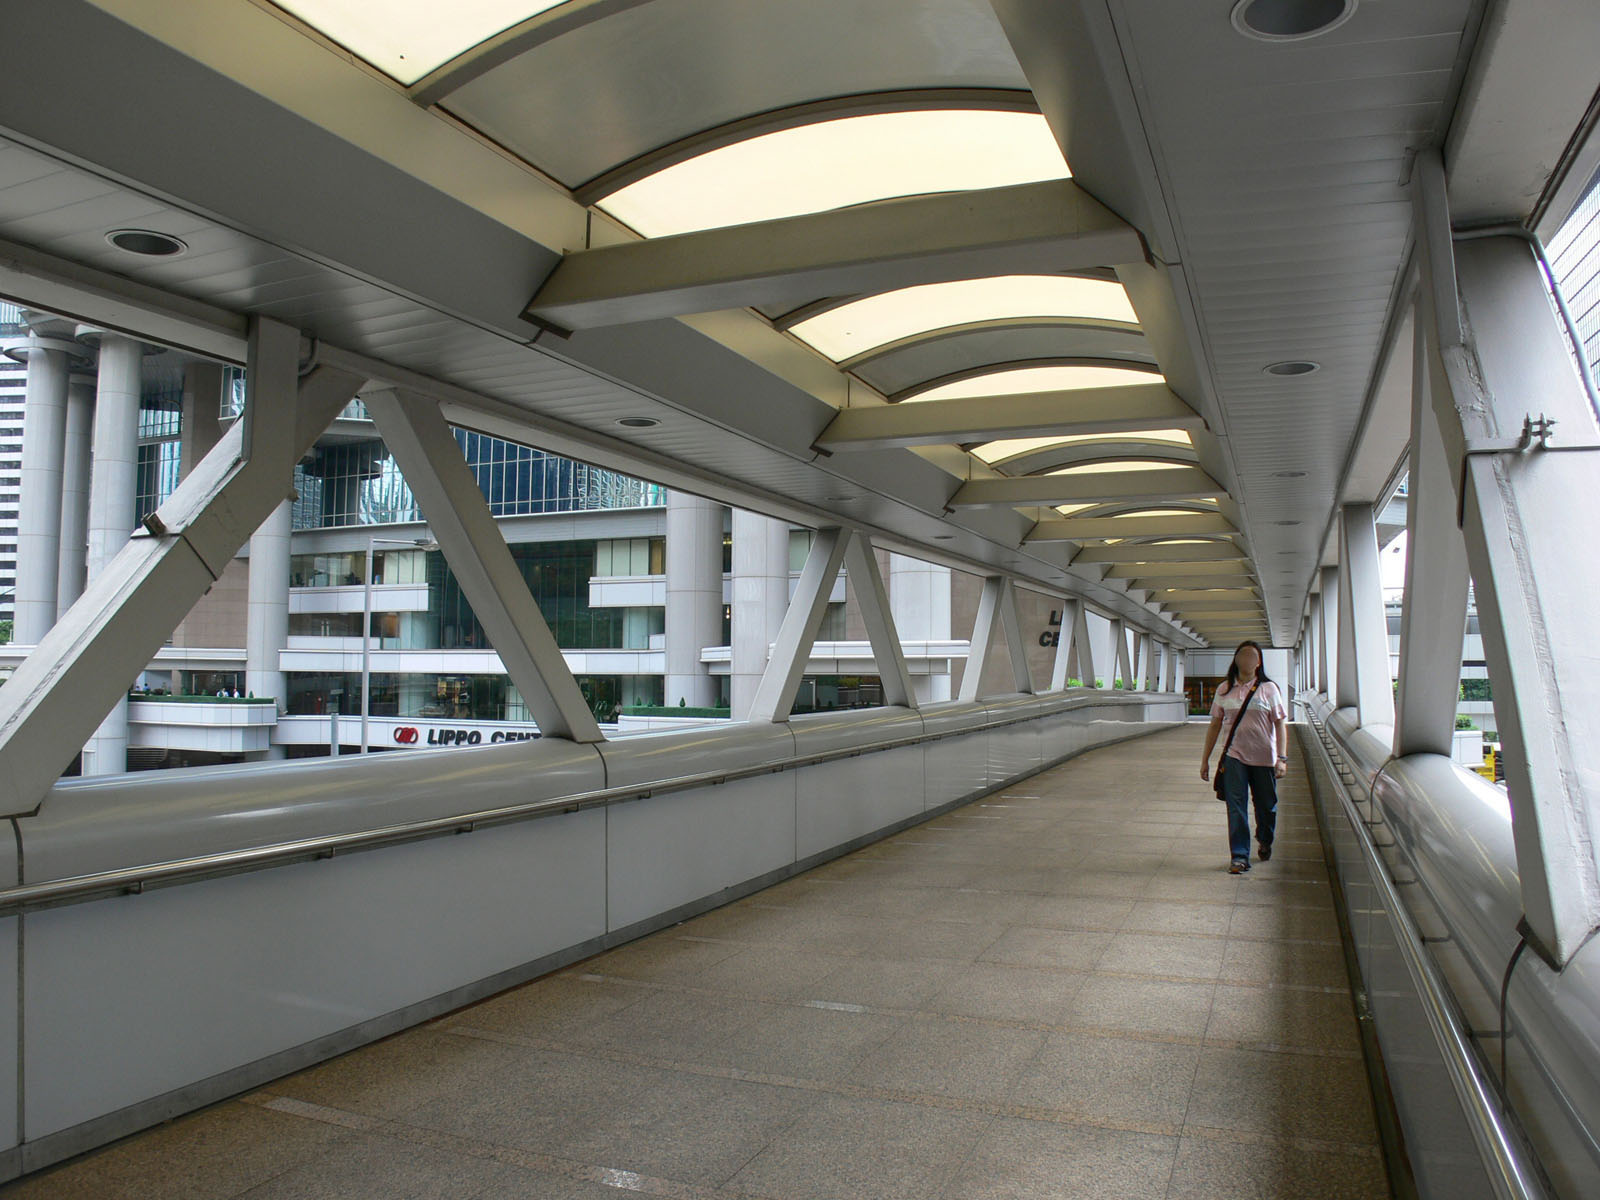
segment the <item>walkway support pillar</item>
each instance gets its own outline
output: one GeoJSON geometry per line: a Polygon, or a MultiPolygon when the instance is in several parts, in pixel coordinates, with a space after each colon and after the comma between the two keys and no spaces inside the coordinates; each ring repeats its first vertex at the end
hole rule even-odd
{"type": "Polygon", "coordinates": [[[1339,585],[1340,571],[1338,567],[1323,567],[1320,572],[1320,593],[1318,597],[1319,637],[1318,651],[1319,667],[1318,689],[1331,704],[1336,702],[1339,670],[1337,656],[1339,621],[1339,585]]]}
{"type": "Polygon", "coordinates": [[[89,373],[75,373],[69,379],[65,431],[61,504],[61,521],[57,589],[57,619],[64,615],[82,593],[87,580],[88,516],[92,468],[92,441],[95,405],[95,378],[89,373]]]}
{"type": "Polygon", "coordinates": [[[1130,656],[1128,637],[1129,631],[1125,621],[1119,618],[1111,622],[1114,643],[1113,668],[1115,676],[1111,682],[1113,688],[1119,686],[1116,680],[1120,679],[1120,687],[1126,690],[1134,686],[1134,666],[1130,656]]]}
{"type": "Polygon", "coordinates": [[[665,644],[666,666],[664,700],[669,707],[683,701],[690,706],[710,706],[716,699],[716,684],[700,660],[703,647],[721,644],[723,521],[723,505],[691,494],[671,490],[668,496],[666,519],[665,644]]]}
{"type": "Polygon", "coordinates": [[[1594,601],[1600,593],[1600,558],[1580,551],[1593,537],[1593,507],[1583,502],[1600,485],[1600,433],[1553,309],[1539,263],[1524,240],[1502,236],[1453,243],[1443,165],[1436,150],[1418,154],[1413,185],[1424,271],[1430,397],[1454,481],[1503,748],[1523,904],[1530,944],[1552,965],[1564,965],[1600,923],[1600,657],[1593,636],[1594,601]]]}
{"type": "Polygon", "coordinates": [[[301,376],[298,331],[268,318],[252,318],[248,340],[248,398],[246,412],[153,516],[88,583],[84,593],[0,690],[0,816],[24,815],[35,811],[63,769],[177,625],[258,526],[285,497],[294,463],[307,451],[364,380],[351,372],[316,365],[301,376]]]}
{"type": "MultiPolygon", "coordinates": [[[[141,365],[145,346],[126,336],[83,328],[79,336],[100,339],[94,421],[86,577],[90,582],[114,560],[135,529],[141,365]]],[[[93,737],[83,746],[82,773],[87,776],[125,773],[128,737],[127,702],[125,694],[117,700],[93,737]]]]}
{"type": "Polygon", "coordinates": [[[603,741],[598,725],[497,525],[475,477],[436,402],[412,392],[385,388],[364,392],[362,397],[383,439],[412,490],[454,576],[543,735],[587,743],[603,741]]]}

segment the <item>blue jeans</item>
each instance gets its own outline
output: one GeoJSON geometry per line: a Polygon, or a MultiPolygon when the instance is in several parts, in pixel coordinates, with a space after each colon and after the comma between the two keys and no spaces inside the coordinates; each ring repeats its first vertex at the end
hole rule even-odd
{"type": "Polygon", "coordinates": [[[1223,788],[1228,817],[1230,851],[1233,858],[1249,859],[1251,838],[1247,800],[1253,796],[1256,821],[1256,840],[1265,846],[1271,846],[1275,836],[1277,801],[1274,768],[1246,764],[1230,756],[1223,759],[1223,788]]]}

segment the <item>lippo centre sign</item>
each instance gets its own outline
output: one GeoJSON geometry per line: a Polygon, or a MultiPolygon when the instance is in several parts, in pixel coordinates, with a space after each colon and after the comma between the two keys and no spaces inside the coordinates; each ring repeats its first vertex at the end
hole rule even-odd
{"type": "Polygon", "coordinates": [[[423,746],[462,746],[538,739],[542,735],[537,731],[496,728],[489,730],[471,727],[424,728],[412,725],[395,725],[391,734],[394,744],[408,748],[423,746]]]}

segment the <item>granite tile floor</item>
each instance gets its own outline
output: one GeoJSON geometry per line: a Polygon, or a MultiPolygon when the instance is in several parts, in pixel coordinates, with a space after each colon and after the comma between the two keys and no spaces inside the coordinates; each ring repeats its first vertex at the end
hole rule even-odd
{"type": "Polygon", "coordinates": [[[18,1200],[260,1200],[653,1196],[806,1200],[1064,1197],[1384,1197],[1387,1193],[1322,854],[1300,762],[1283,785],[1276,854],[1244,877],[1229,876],[1223,813],[1196,772],[1203,727],[1192,725],[1100,750],[732,905],[3,1189],[18,1200]]]}

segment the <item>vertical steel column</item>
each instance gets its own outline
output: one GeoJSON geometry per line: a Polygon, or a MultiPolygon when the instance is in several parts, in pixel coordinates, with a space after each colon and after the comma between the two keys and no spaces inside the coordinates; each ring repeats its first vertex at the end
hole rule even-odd
{"type": "MultiPolygon", "coordinates": [[[[287,679],[281,668],[281,654],[287,647],[289,623],[289,596],[292,519],[292,501],[282,501],[250,538],[247,581],[245,686],[247,695],[274,698],[281,714],[286,708],[287,679]]],[[[263,757],[280,758],[286,754],[283,746],[270,746],[263,757]]]]}
{"type": "Polygon", "coordinates": [[[872,649],[886,705],[916,709],[918,705],[907,668],[901,643],[893,619],[889,599],[870,539],[865,534],[857,532],[850,537],[846,547],[845,562],[847,577],[851,580],[872,649]]]}
{"type": "Polygon", "coordinates": [[[601,732],[504,539],[460,447],[436,403],[426,397],[391,389],[363,392],[363,398],[385,442],[412,491],[456,579],[542,734],[586,743],[603,741],[601,732]]]}
{"type": "Polygon", "coordinates": [[[1422,752],[1450,756],[1453,749],[1454,722],[1460,690],[1461,663],[1470,583],[1465,541],[1457,525],[1455,484],[1432,403],[1427,338],[1429,300],[1426,291],[1419,299],[1414,325],[1413,401],[1407,515],[1407,559],[1401,623],[1398,687],[1393,750],[1398,757],[1422,752]]]}
{"type": "Polygon", "coordinates": [[[783,723],[788,721],[807,662],[850,539],[849,531],[831,527],[816,531],[808,556],[764,673],[752,702],[749,718],[751,722],[783,723]]]}
{"type": "Polygon", "coordinates": [[[1089,688],[1096,688],[1097,681],[1094,645],[1089,632],[1089,614],[1087,606],[1080,600],[1074,603],[1073,647],[1078,676],[1083,686],[1089,688]]]}
{"type": "Polygon", "coordinates": [[[1600,923],[1600,657],[1593,637],[1595,598],[1600,595],[1600,557],[1582,551],[1594,534],[1593,497],[1600,482],[1600,436],[1536,259],[1522,239],[1503,237],[1453,244],[1444,174],[1437,151],[1418,155],[1414,188],[1425,255],[1430,391],[1457,494],[1505,761],[1522,897],[1531,943],[1551,964],[1565,964],[1600,923]]]}
{"type": "Polygon", "coordinates": [[[1340,548],[1341,552],[1338,696],[1338,707],[1355,707],[1360,724],[1392,726],[1394,719],[1393,687],[1389,669],[1386,617],[1383,606],[1374,509],[1370,504],[1346,504],[1340,512],[1340,548]]]}

